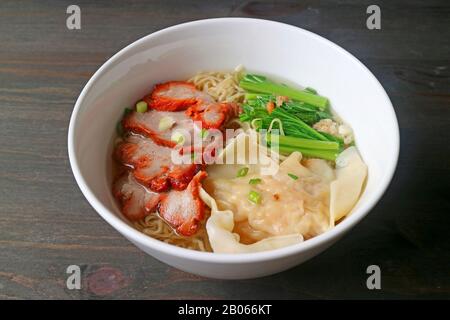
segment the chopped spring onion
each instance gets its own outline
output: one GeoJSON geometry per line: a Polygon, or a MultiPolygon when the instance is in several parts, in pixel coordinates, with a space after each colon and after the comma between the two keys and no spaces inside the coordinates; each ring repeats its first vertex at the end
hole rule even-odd
{"type": "Polygon", "coordinates": [[[171,140],[177,143],[178,144],[183,144],[185,142],[185,138],[183,134],[177,131],[176,131],[172,133],[171,140]]]}
{"type": "Polygon", "coordinates": [[[171,117],[170,116],[166,116],[162,118],[161,118],[159,122],[159,126],[158,127],[159,131],[164,131],[169,129],[174,125],[176,121],[171,117]]]}
{"type": "Polygon", "coordinates": [[[242,177],[246,176],[249,170],[249,168],[248,167],[244,167],[240,169],[239,169],[237,173],[237,177],[242,177]]]}
{"type": "Polygon", "coordinates": [[[204,128],[202,128],[201,131],[200,135],[203,141],[208,135],[208,130],[204,128]]]}
{"type": "Polygon", "coordinates": [[[136,103],[136,111],[140,113],[143,113],[147,111],[148,107],[147,103],[144,101],[140,101],[136,103]]]}
{"type": "Polygon", "coordinates": [[[288,176],[294,180],[297,180],[298,178],[299,177],[291,173],[288,173],[288,176]]]}
{"type": "Polygon", "coordinates": [[[248,199],[252,202],[256,204],[259,204],[261,201],[261,196],[258,192],[254,191],[250,191],[249,196],[248,194],[248,199]]]}
{"type": "Polygon", "coordinates": [[[328,105],[328,98],[317,95],[305,90],[300,90],[296,89],[270,81],[266,77],[259,75],[248,74],[240,81],[239,86],[246,90],[250,91],[276,95],[286,96],[292,99],[302,101],[306,103],[310,104],[321,109],[325,109],[328,105]]]}
{"type": "Polygon", "coordinates": [[[255,185],[260,183],[263,181],[259,178],[252,178],[254,179],[250,179],[249,182],[250,185],[255,185]]]}

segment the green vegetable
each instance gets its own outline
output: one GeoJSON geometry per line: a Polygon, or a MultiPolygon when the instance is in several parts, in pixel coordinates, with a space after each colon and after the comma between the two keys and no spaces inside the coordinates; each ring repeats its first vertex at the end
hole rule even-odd
{"type": "Polygon", "coordinates": [[[248,194],[248,199],[252,202],[256,204],[259,204],[261,201],[261,196],[258,192],[254,191],[250,191],[249,196],[248,194]]]}
{"type": "Polygon", "coordinates": [[[284,136],[271,134],[267,134],[266,139],[270,144],[273,140],[278,141],[277,143],[281,145],[309,149],[328,150],[339,151],[340,147],[337,142],[327,141],[315,140],[299,138],[288,136],[284,136]]]}
{"type": "Polygon", "coordinates": [[[301,152],[303,156],[307,157],[311,157],[334,161],[341,150],[340,146],[337,142],[316,140],[297,138],[296,137],[282,136],[271,134],[267,134],[265,138],[272,148],[278,148],[279,153],[286,155],[288,155],[293,152],[297,151],[301,152]]]}
{"type": "Polygon", "coordinates": [[[259,97],[269,97],[273,96],[269,94],[265,94],[257,93],[247,92],[244,97],[246,101],[247,100],[251,100],[256,99],[259,97]]]}
{"type": "Polygon", "coordinates": [[[342,138],[329,134],[330,133],[321,132],[322,135],[326,137],[329,141],[333,141],[337,143],[342,147],[344,146],[344,140],[342,138]]]}
{"type": "Polygon", "coordinates": [[[246,74],[242,79],[239,84],[239,86],[246,90],[256,92],[269,94],[276,95],[286,96],[292,99],[301,101],[309,104],[323,110],[328,106],[328,98],[317,95],[305,90],[301,90],[295,89],[285,85],[275,83],[269,80],[265,77],[260,75],[246,74]]]}
{"type": "Polygon", "coordinates": [[[308,104],[296,101],[288,101],[282,105],[282,108],[292,114],[293,114],[309,125],[313,125],[315,123],[323,119],[331,119],[332,117],[328,110],[319,110],[315,109],[315,107],[308,104]]]}
{"type": "Polygon", "coordinates": [[[292,178],[293,180],[297,180],[298,178],[299,177],[291,173],[288,173],[288,176],[292,178]]]}
{"type": "Polygon", "coordinates": [[[252,178],[254,179],[250,179],[249,182],[250,185],[255,185],[260,183],[263,181],[259,178],[252,178]]]}
{"type": "Polygon", "coordinates": [[[266,108],[267,103],[270,101],[275,101],[276,98],[272,96],[259,96],[255,99],[248,100],[242,107],[243,111],[240,115],[240,120],[244,122],[247,121],[251,122],[256,119],[260,119],[262,125],[257,127],[260,129],[268,129],[274,119],[279,119],[283,125],[283,130],[286,135],[310,139],[316,139],[326,141],[330,140],[314,129],[304,121],[300,117],[308,117],[309,121],[311,124],[316,122],[322,118],[330,118],[331,116],[327,112],[314,109],[312,106],[299,102],[289,101],[285,103],[280,107],[277,107],[269,114],[266,108]]]}
{"type": "Polygon", "coordinates": [[[244,167],[240,169],[239,169],[237,173],[237,177],[242,177],[246,176],[249,170],[249,168],[248,167],[244,167]]]}
{"type": "Polygon", "coordinates": [[[319,158],[327,160],[335,161],[339,153],[338,151],[329,150],[311,149],[295,147],[279,145],[278,148],[279,148],[279,152],[284,155],[288,155],[296,151],[301,152],[303,156],[308,157],[315,158],[319,158]]]}
{"type": "Polygon", "coordinates": [[[333,119],[329,106],[327,98],[317,95],[317,91],[311,88],[303,90],[298,90],[285,85],[276,83],[263,76],[248,74],[240,82],[240,86],[248,91],[245,96],[245,102],[242,107],[242,112],[239,117],[242,122],[249,121],[252,127],[258,131],[269,130],[268,134],[264,136],[272,147],[278,147],[281,154],[288,155],[295,151],[299,151],[306,157],[320,158],[328,160],[335,160],[337,156],[342,150],[344,143],[341,138],[315,130],[312,125],[323,119],[333,119]],[[269,102],[274,102],[278,105],[269,113],[267,106],[269,102]],[[277,96],[284,96],[290,98],[286,101],[277,101],[277,96]],[[278,128],[280,135],[274,133],[278,128]]]}
{"type": "Polygon", "coordinates": [[[147,103],[144,101],[140,101],[136,103],[136,111],[140,113],[143,113],[147,111],[148,107],[147,103]]]}
{"type": "Polygon", "coordinates": [[[285,110],[281,108],[275,108],[271,114],[275,118],[279,118],[282,122],[290,124],[291,131],[287,129],[290,127],[284,129],[287,135],[299,136],[300,137],[305,137],[305,135],[311,138],[320,140],[327,141],[327,138],[317,131],[308,125],[306,123],[296,116],[291,114],[285,110]],[[292,133],[290,135],[289,131],[292,133]]]}

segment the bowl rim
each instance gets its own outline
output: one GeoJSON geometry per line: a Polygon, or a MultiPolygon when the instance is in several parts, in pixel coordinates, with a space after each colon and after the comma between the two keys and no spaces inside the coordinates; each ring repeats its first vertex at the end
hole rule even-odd
{"type": "Polygon", "coordinates": [[[295,26],[280,22],[262,19],[233,17],[217,18],[197,20],[174,25],[149,34],[133,42],[120,50],[105,62],[93,75],[84,87],[76,101],[70,120],[68,132],[68,152],[70,164],[76,181],[83,194],[90,204],[101,217],[120,233],[135,244],[153,249],[161,253],[185,259],[213,263],[230,264],[259,262],[283,258],[308,251],[323,244],[329,243],[343,235],[352,228],[369,213],[381,198],[391,182],[397,166],[400,147],[400,135],[397,117],[388,95],[378,80],[366,66],[346,50],[329,40],[310,31],[295,26]],[[364,204],[335,227],[313,238],[301,243],[267,251],[235,254],[225,253],[203,252],[183,248],[168,244],[148,236],[129,225],[104,206],[87,184],[80,170],[75,150],[75,142],[74,135],[80,108],[86,96],[97,79],[129,50],[150,40],[168,33],[176,32],[187,27],[217,23],[246,23],[272,25],[278,28],[302,33],[333,48],[349,58],[371,78],[381,91],[389,107],[394,133],[392,140],[395,149],[392,160],[387,167],[383,178],[378,188],[364,204]]]}

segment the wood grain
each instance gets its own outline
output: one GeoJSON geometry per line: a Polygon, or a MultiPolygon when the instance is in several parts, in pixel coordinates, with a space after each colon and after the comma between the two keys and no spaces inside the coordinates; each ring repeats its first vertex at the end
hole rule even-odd
{"type": "Polygon", "coordinates": [[[361,298],[450,298],[450,245],[448,229],[450,222],[450,201],[448,190],[450,178],[450,4],[446,1],[376,1],[382,11],[382,30],[372,31],[365,28],[366,8],[372,1],[147,1],[76,1],[82,12],[82,30],[70,31],[65,27],[66,9],[71,1],[0,1],[0,299],[61,299],[92,298],[195,299],[228,298],[240,299],[361,298]],[[304,264],[286,272],[262,279],[239,281],[208,280],[173,269],[144,254],[116,232],[95,213],[79,191],[69,167],[66,142],[69,118],[75,101],[83,86],[100,65],[120,49],[138,38],[170,25],[192,20],[224,16],[257,17],[281,21],[313,31],[344,47],[369,67],[386,89],[395,107],[401,129],[401,151],[398,169],[389,190],[367,218],[347,236],[323,254],[304,264]],[[371,264],[379,264],[382,271],[382,290],[370,291],[365,287],[366,267],[371,264]],[[82,290],[66,290],[66,267],[72,264],[80,265],[83,273],[82,290]]]}

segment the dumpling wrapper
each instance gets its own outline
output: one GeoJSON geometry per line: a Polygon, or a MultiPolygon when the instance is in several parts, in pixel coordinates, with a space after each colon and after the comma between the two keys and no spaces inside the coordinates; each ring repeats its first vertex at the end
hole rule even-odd
{"type": "Polygon", "coordinates": [[[330,187],[330,215],[332,224],[348,214],[355,205],[359,198],[367,175],[367,166],[362,160],[356,148],[352,146],[343,151],[336,160],[336,180],[332,181],[330,187]]]}

